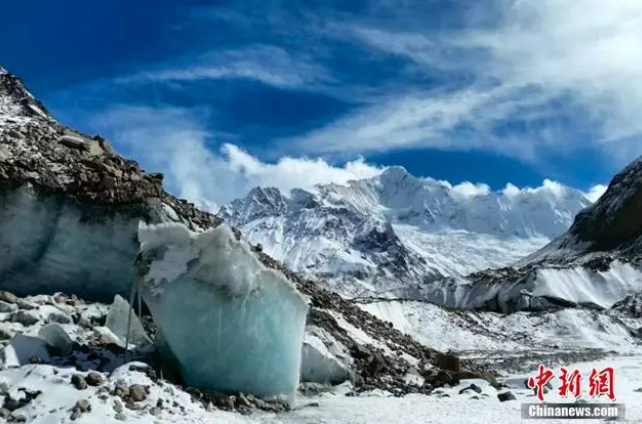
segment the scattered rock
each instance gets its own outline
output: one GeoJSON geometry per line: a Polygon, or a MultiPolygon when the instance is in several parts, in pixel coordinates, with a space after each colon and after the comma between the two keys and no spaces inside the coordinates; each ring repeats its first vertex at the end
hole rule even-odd
{"type": "Polygon", "coordinates": [[[447,371],[458,372],[461,370],[460,358],[450,351],[446,353],[437,353],[437,367],[447,371]]]}
{"type": "Polygon", "coordinates": [[[2,408],[8,410],[10,413],[28,404],[33,400],[37,398],[42,392],[40,391],[31,391],[24,388],[19,388],[18,391],[21,394],[16,398],[9,395],[6,396],[3,403],[2,408]]]}
{"type": "Polygon", "coordinates": [[[87,389],[88,385],[84,377],[78,374],[74,374],[71,378],[71,382],[74,387],[78,390],[82,390],[87,389]]]}
{"type": "Polygon", "coordinates": [[[22,299],[18,299],[15,304],[16,304],[19,309],[28,310],[33,310],[38,308],[38,306],[22,299]]]}
{"type": "Polygon", "coordinates": [[[14,303],[9,303],[4,301],[0,301],[0,313],[9,313],[14,312],[18,310],[18,306],[14,303]]]}
{"type": "Polygon", "coordinates": [[[74,408],[78,409],[82,412],[89,412],[91,409],[91,405],[87,399],[80,399],[76,404],[74,408]]]}
{"type": "Polygon", "coordinates": [[[72,340],[65,330],[58,324],[47,324],[38,331],[38,337],[46,341],[50,348],[49,350],[52,355],[63,356],[70,354],[72,352],[74,344],[72,340]]]}
{"type": "Polygon", "coordinates": [[[87,384],[90,386],[99,386],[103,384],[104,380],[103,375],[97,372],[90,372],[85,379],[87,384]]]}
{"type": "Polygon", "coordinates": [[[0,328],[0,341],[6,340],[10,340],[13,337],[7,330],[3,329],[0,328]]]}
{"type": "Polygon", "coordinates": [[[482,389],[478,386],[475,384],[470,384],[468,387],[464,388],[459,391],[459,394],[463,394],[471,390],[479,394],[482,393],[482,389]]]}
{"type": "Polygon", "coordinates": [[[83,413],[79,410],[75,408],[74,408],[70,417],[71,420],[74,421],[78,419],[82,414],[83,413]]]}
{"type": "Polygon", "coordinates": [[[19,298],[15,295],[11,293],[6,291],[2,291],[1,293],[0,291],[0,301],[6,302],[7,303],[14,304],[18,302],[19,298]]]}
{"type": "Polygon", "coordinates": [[[505,392],[496,394],[500,402],[510,401],[512,400],[516,400],[516,398],[512,392],[509,391],[505,392]]]}
{"type": "Polygon", "coordinates": [[[119,386],[117,385],[115,389],[114,394],[124,400],[129,397],[130,392],[129,387],[123,386],[119,386]]]}
{"type": "Polygon", "coordinates": [[[126,415],[124,413],[120,412],[115,415],[115,419],[119,421],[126,421],[127,419],[126,415]]]}
{"type": "Polygon", "coordinates": [[[73,323],[73,321],[71,317],[62,311],[52,311],[47,315],[46,320],[48,322],[62,324],[69,324],[73,323]]]}
{"type": "Polygon", "coordinates": [[[112,406],[115,412],[120,413],[121,413],[125,410],[121,401],[117,399],[114,399],[112,406]]]}
{"type": "Polygon", "coordinates": [[[27,422],[27,418],[24,415],[20,414],[12,413],[8,421],[16,423],[25,423],[27,422]]]}
{"type": "Polygon", "coordinates": [[[129,387],[129,397],[135,402],[141,402],[147,399],[147,392],[144,386],[135,384],[129,387]]]}
{"type": "Polygon", "coordinates": [[[9,320],[10,322],[19,323],[26,327],[36,324],[39,320],[38,316],[32,312],[23,310],[19,310],[10,314],[9,320]]]}
{"type": "Polygon", "coordinates": [[[162,413],[162,409],[157,407],[153,407],[149,410],[149,414],[156,417],[160,417],[162,413]]]}

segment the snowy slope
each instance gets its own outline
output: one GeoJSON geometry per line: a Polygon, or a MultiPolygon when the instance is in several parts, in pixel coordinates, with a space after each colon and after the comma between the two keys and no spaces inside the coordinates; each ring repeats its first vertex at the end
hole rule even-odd
{"type": "Polygon", "coordinates": [[[462,278],[458,277],[434,281],[420,285],[421,298],[444,306],[508,312],[524,309],[544,309],[554,307],[584,307],[601,309],[606,308],[642,290],[642,157],[633,162],[614,177],[605,194],[594,204],[580,212],[569,230],[538,251],[520,260],[509,268],[482,271],[462,278]]]}
{"type": "Polygon", "coordinates": [[[586,351],[591,350],[614,351],[624,354],[639,352],[642,346],[642,339],[636,333],[642,329],[642,319],[618,310],[600,311],[581,309],[565,309],[549,313],[520,312],[508,315],[503,315],[491,312],[451,311],[430,303],[415,301],[377,301],[359,305],[365,310],[385,321],[392,322],[395,327],[428,346],[444,351],[451,349],[465,356],[473,356],[495,352],[523,353],[529,351],[586,351]]]}
{"type": "Polygon", "coordinates": [[[537,189],[476,195],[463,194],[446,183],[412,176],[400,167],[391,167],[376,177],[350,182],[345,186],[335,184],[321,185],[309,191],[297,189],[285,194],[274,188],[255,188],[244,198],[236,200],[221,208],[220,216],[241,230],[250,242],[262,245],[265,251],[295,270],[329,280],[333,288],[348,296],[382,295],[412,296],[413,292],[407,288],[424,280],[430,281],[445,276],[461,276],[487,268],[507,265],[542,247],[569,227],[575,214],[591,203],[580,191],[548,183],[537,189]]]}

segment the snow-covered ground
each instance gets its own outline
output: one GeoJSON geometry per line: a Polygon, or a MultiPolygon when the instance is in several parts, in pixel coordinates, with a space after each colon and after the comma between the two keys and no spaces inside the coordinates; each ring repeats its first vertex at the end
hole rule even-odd
{"type": "MultiPolygon", "coordinates": [[[[617,311],[603,312],[580,310],[565,310],[552,313],[519,313],[508,315],[445,310],[433,305],[416,302],[380,302],[361,306],[428,345],[444,350],[456,350],[465,357],[492,364],[501,372],[499,380],[509,387],[496,389],[483,380],[462,380],[458,386],[437,389],[430,395],[411,394],[400,398],[379,390],[352,395],[350,382],[334,387],[304,384],[289,412],[272,413],[246,408],[244,413],[226,411],[198,400],[188,391],[156,376],[156,372],[142,362],[144,351],[126,354],[123,347],[122,322],[127,317],[120,300],[113,305],[89,304],[62,296],[37,296],[0,303],[0,343],[3,365],[0,369],[0,414],[9,414],[9,422],[52,424],[67,422],[89,423],[229,423],[234,424],[305,423],[350,424],[427,422],[432,423],[520,423],[520,404],[536,402],[533,391],[524,387],[524,380],[535,372],[540,361],[554,368],[559,365],[581,370],[586,381],[591,368],[614,367],[616,377],[615,387],[616,401],[627,406],[627,422],[642,422],[642,340],[631,333],[640,329],[642,320],[617,311]],[[72,355],[55,356],[40,337],[47,337],[60,351],[72,346],[72,355]],[[497,394],[510,391],[517,399],[500,403],[497,394]],[[459,392],[472,383],[480,387],[478,391],[459,392]],[[64,330],[69,340],[54,331],[42,330],[51,327],[64,330]]],[[[339,319],[338,324],[356,340],[375,343],[368,335],[339,319]]],[[[547,401],[561,400],[554,389],[546,397],[547,401]]]]}
{"type": "MultiPolygon", "coordinates": [[[[73,422],[90,424],[97,423],[186,423],[213,424],[218,423],[241,424],[296,424],[447,423],[513,424],[521,421],[520,404],[537,402],[532,391],[522,385],[528,374],[506,376],[505,381],[510,388],[497,391],[482,380],[462,380],[459,386],[441,389],[431,396],[411,395],[401,398],[389,396],[384,393],[374,393],[359,397],[346,396],[350,389],[345,386],[336,388],[332,391],[316,397],[298,397],[293,411],[282,413],[253,412],[249,415],[207,409],[193,401],[189,395],[168,384],[156,384],[139,371],[129,371],[129,365],[116,369],[101,386],[78,390],[68,382],[72,370],[63,370],[47,365],[30,365],[18,369],[1,371],[0,376],[0,387],[17,396],[20,388],[43,392],[19,411],[30,424],[56,424],[70,421],[71,412],[80,399],[88,400],[92,410],[83,413],[73,422]],[[135,410],[122,405],[118,397],[108,394],[114,387],[137,384],[151,388],[145,400],[136,403],[135,410]],[[517,399],[500,403],[496,394],[511,391],[517,399]],[[469,391],[459,394],[472,383],[476,384],[482,392],[469,391]]],[[[585,379],[592,368],[615,367],[615,402],[626,404],[626,422],[642,423],[642,356],[630,357],[574,364],[570,368],[581,370],[585,379]]],[[[569,402],[558,395],[555,389],[545,396],[546,401],[569,402]]],[[[546,420],[551,423],[568,422],[563,420],[546,420]]],[[[559,383],[553,382],[553,386],[556,390],[559,383]]],[[[586,393],[582,398],[591,401],[586,393]]]]}
{"type": "Polygon", "coordinates": [[[473,355],[477,352],[506,351],[526,351],[536,349],[596,349],[617,351],[621,353],[634,353],[642,347],[642,340],[632,336],[630,330],[638,327],[642,327],[642,319],[637,321],[637,327],[633,323],[625,324],[620,314],[581,309],[566,309],[549,313],[522,312],[505,315],[490,312],[450,311],[429,303],[410,301],[383,301],[359,305],[365,310],[385,321],[392,322],[396,328],[418,340],[423,344],[443,351],[451,349],[473,355]]]}

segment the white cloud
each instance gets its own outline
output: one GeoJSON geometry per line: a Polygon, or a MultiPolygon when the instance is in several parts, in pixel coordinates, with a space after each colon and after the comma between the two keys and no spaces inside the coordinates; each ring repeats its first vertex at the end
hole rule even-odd
{"type": "Polygon", "coordinates": [[[518,187],[511,183],[507,183],[505,187],[502,192],[504,196],[510,197],[514,197],[520,194],[522,192],[521,191],[518,187]]]}
{"type": "MultiPolygon", "coordinates": [[[[386,29],[385,23],[354,19],[341,24],[335,34],[410,60],[426,75],[442,72],[464,77],[461,84],[435,89],[418,87],[388,96],[385,101],[350,114],[301,138],[298,145],[310,152],[381,151],[412,147],[465,150],[470,149],[492,150],[530,161],[540,149],[558,149],[571,150],[592,144],[609,152],[618,165],[641,153],[642,122],[639,118],[642,102],[642,3],[636,0],[494,0],[484,6],[487,18],[477,27],[439,32],[428,26],[408,25],[406,32],[386,29]],[[553,124],[546,126],[532,125],[518,141],[511,136],[495,136],[492,130],[495,125],[520,119],[527,122],[558,117],[559,111],[552,110],[551,101],[564,99],[576,127],[596,127],[598,132],[593,139],[576,138],[553,124]],[[462,127],[468,130],[463,138],[456,133],[462,127]]],[[[418,24],[423,15],[401,10],[390,18],[391,23],[397,18],[418,24]]],[[[478,13],[480,8],[474,7],[470,13],[478,13]]],[[[468,20],[475,25],[475,15],[468,20]]]]}
{"type": "Polygon", "coordinates": [[[205,54],[185,65],[167,64],[159,67],[116,79],[117,83],[166,82],[187,82],[203,80],[232,79],[249,79],[258,81],[281,88],[301,88],[330,80],[328,73],[321,67],[305,57],[294,57],[286,50],[280,47],[267,45],[257,45],[236,50],[228,50],[205,54]]]}
{"type": "Polygon", "coordinates": [[[294,188],[309,188],[317,184],[337,183],[344,184],[351,180],[373,177],[381,173],[383,168],[365,163],[362,158],[349,162],[342,166],[334,166],[319,158],[315,159],[287,157],[283,157],[273,164],[262,162],[233,144],[225,144],[222,148],[222,152],[231,171],[239,175],[243,175],[249,187],[258,185],[275,187],[288,191],[294,188]]]}
{"type": "Polygon", "coordinates": [[[605,193],[608,187],[607,185],[598,184],[598,185],[593,186],[589,191],[585,193],[585,195],[590,201],[595,202],[605,193]]]}
{"type": "Polygon", "coordinates": [[[285,191],[295,188],[309,188],[316,184],[338,183],[343,184],[352,179],[368,178],[379,174],[384,168],[368,164],[360,158],[340,166],[334,166],[321,159],[282,157],[275,163],[265,163],[233,144],[223,144],[219,153],[209,149],[206,144],[217,135],[205,130],[205,117],[185,109],[168,107],[158,108],[118,106],[94,117],[92,122],[112,135],[116,146],[129,152],[147,168],[163,172],[167,186],[178,195],[210,209],[244,195],[255,186],[273,186],[285,191]]]}
{"type": "Polygon", "coordinates": [[[452,191],[456,194],[461,196],[468,197],[481,196],[490,194],[491,190],[487,184],[479,183],[463,182],[452,187],[452,191]]]}

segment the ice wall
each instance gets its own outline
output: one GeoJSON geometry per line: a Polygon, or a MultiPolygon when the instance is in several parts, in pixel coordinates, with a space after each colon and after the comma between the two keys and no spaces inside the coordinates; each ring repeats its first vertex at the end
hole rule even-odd
{"type": "Polygon", "coordinates": [[[28,185],[13,189],[0,185],[0,288],[23,295],[41,293],[63,292],[97,300],[110,301],[116,292],[127,296],[132,281],[133,265],[138,249],[136,235],[140,214],[117,213],[109,208],[85,205],[62,196],[50,194],[40,194],[28,185]]]}
{"type": "Polygon", "coordinates": [[[281,273],[263,266],[244,242],[237,241],[229,227],[223,226],[200,234],[192,233],[181,224],[164,224],[156,226],[141,226],[139,237],[141,241],[141,254],[138,261],[138,283],[141,294],[152,314],[163,342],[161,350],[168,360],[175,362],[181,375],[188,385],[200,388],[234,393],[241,392],[261,397],[282,397],[292,400],[299,380],[302,344],[308,307],[307,301],[281,273]]]}

